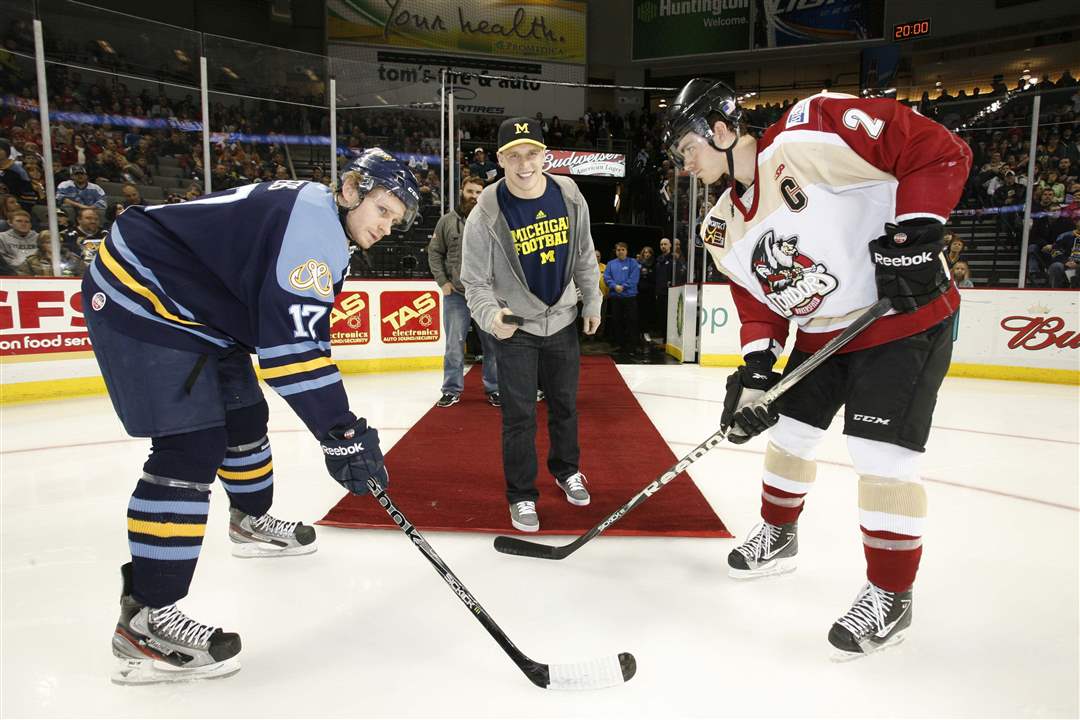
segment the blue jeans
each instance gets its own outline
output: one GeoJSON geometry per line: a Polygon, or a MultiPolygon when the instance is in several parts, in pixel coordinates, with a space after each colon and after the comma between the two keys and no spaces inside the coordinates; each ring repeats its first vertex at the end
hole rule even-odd
{"type": "MultiPolygon", "coordinates": [[[[464,295],[455,291],[451,295],[443,297],[446,348],[444,358],[444,378],[441,392],[460,395],[463,389],[465,343],[471,318],[464,295]]],[[[483,384],[486,393],[498,392],[497,361],[498,345],[496,339],[491,335],[477,328],[483,351],[483,384]]]]}

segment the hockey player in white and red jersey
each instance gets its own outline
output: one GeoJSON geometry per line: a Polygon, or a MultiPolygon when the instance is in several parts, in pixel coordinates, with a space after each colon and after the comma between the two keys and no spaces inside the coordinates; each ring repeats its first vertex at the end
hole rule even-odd
{"type": "Polygon", "coordinates": [[[960,196],[972,161],[969,147],[947,129],[895,101],[822,93],[799,101],[759,139],[743,132],[737,95],[723,83],[697,77],[684,86],[668,111],[665,146],[673,161],[709,185],[728,175],[733,180],[702,223],[700,235],[719,269],[732,280],[732,294],[740,317],[743,364],[728,379],[722,421],[732,442],[741,443],[769,429],[763,476],[761,523],[727,558],[731,577],[752,578],[794,571],[798,548],[797,521],[815,476],[815,450],[837,412],[844,406],[844,432],[859,484],[859,514],[868,578],[850,610],[834,623],[828,636],[839,660],[859,657],[900,642],[911,621],[912,588],[920,559],[927,500],[918,474],[937,394],[951,359],[952,319],[961,301],[943,262],[943,225],[960,196]],[[793,350],[784,372],[790,372],[881,297],[889,298],[894,308],[765,410],[750,407],[782,377],[772,369],[786,341],[791,320],[798,326],[793,350]]]}

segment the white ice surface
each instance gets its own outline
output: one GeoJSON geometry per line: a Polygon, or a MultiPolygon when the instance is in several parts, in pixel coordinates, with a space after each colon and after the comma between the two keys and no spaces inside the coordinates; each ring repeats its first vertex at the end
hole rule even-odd
{"type": "MultiPolygon", "coordinates": [[[[149,445],[126,437],[105,397],[0,408],[2,607],[0,715],[46,717],[535,717],[811,716],[954,717],[1078,716],[1078,624],[1078,463],[1080,403],[1076,387],[948,379],[941,395],[924,467],[930,501],[930,521],[908,640],[893,650],[852,663],[831,664],[826,636],[832,621],[847,609],[865,578],[853,475],[838,421],[821,449],[818,478],[800,523],[800,570],[788,576],[741,583],[727,578],[725,560],[733,540],[601,537],[562,562],[497,555],[490,535],[428,533],[435,549],[523,651],[543,663],[573,663],[629,650],[638,658],[638,675],[625,686],[589,693],[558,693],[536,689],[514,666],[400,532],[318,528],[320,548],[315,555],[271,560],[239,560],[228,554],[226,497],[216,488],[204,547],[190,595],[180,605],[191,616],[243,634],[242,671],[230,679],[172,686],[120,687],[109,684],[109,638],[118,613],[119,565],[127,559],[125,507],[149,445]]],[[[624,366],[619,369],[677,457],[708,436],[718,422],[725,370],[684,366],[624,366]]],[[[318,520],[343,494],[325,473],[317,446],[281,400],[269,394],[276,483],[275,515],[291,519],[318,520]]],[[[758,521],[762,438],[743,446],[721,445],[692,467],[691,474],[722,519],[739,539],[758,521]]],[[[429,408],[438,394],[440,372],[348,376],[346,381],[354,408],[369,418],[389,448],[429,408]]],[[[616,507],[630,497],[595,497],[592,502],[616,507]]],[[[438,448],[432,447],[432,473],[439,473],[438,448]]]]}

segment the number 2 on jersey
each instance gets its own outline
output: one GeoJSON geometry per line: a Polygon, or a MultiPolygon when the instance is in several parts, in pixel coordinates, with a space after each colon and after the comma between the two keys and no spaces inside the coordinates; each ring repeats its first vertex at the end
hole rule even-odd
{"type": "Polygon", "coordinates": [[[316,339],[317,335],[315,327],[318,322],[327,312],[327,308],[319,305],[299,304],[294,304],[289,306],[288,310],[294,321],[294,337],[316,339]],[[305,317],[307,321],[306,328],[304,323],[305,317]]]}
{"type": "Polygon", "coordinates": [[[850,108],[843,113],[842,120],[845,126],[853,131],[858,129],[861,126],[871,138],[875,140],[879,138],[885,126],[885,121],[879,118],[872,117],[864,111],[856,108],[850,108]]]}

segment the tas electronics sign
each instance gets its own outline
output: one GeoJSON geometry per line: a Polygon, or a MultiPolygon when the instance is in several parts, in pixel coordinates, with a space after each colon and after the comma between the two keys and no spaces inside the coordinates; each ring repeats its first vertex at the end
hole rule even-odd
{"type": "Polygon", "coordinates": [[[624,154],[559,150],[548,150],[545,158],[544,171],[556,174],[584,176],[625,177],[625,158],[624,154]]]}
{"type": "Polygon", "coordinates": [[[90,351],[91,344],[86,330],[79,282],[60,280],[34,280],[5,283],[5,289],[0,290],[0,357],[90,351]]]}
{"type": "Polygon", "coordinates": [[[330,336],[332,345],[367,345],[370,340],[369,299],[367,292],[351,291],[344,291],[335,298],[335,303],[330,318],[330,336]]]}
{"type": "Polygon", "coordinates": [[[385,291],[380,294],[380,311],[381,339],[384,344],[427,342],[439,341],[440,337],[440,311],[439,294],[435,291],[385,291]]]}

